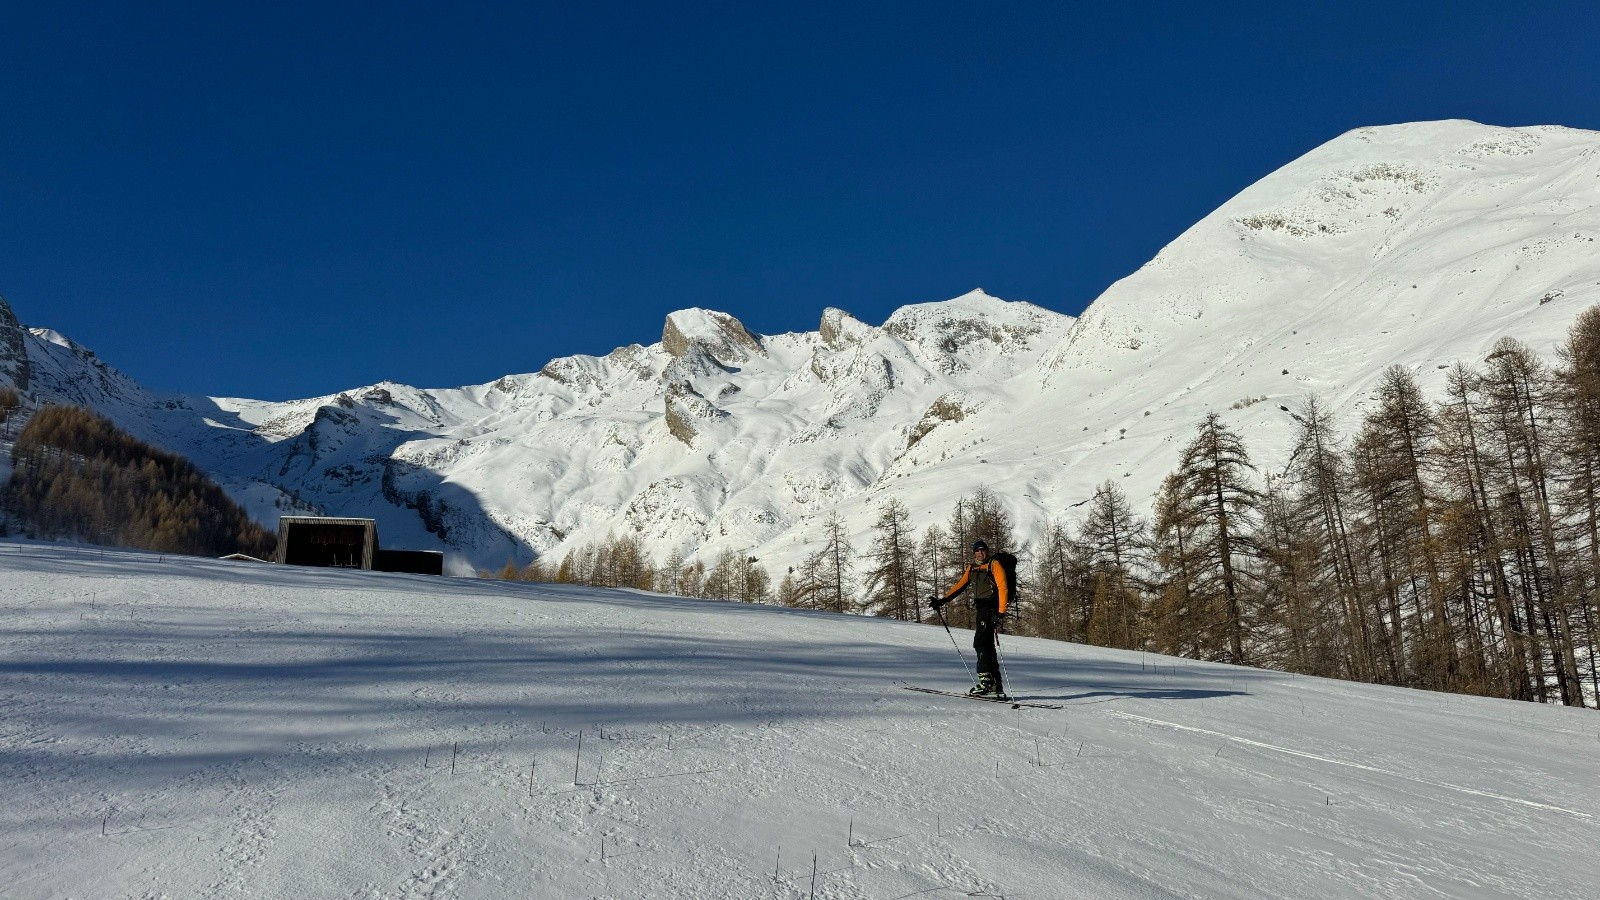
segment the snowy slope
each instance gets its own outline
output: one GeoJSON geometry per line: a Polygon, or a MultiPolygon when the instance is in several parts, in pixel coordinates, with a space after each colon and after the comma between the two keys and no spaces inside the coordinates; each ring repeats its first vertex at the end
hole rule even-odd
{"type": "Polygon", "coordinates": [[[1137,272],[1112,286],[1088,308],[1067,339],[1047,355],[1024,403],[1012,409],[989,409],[906,457],[906,488],[947,506],[950,467],[927,465],[928,457],[980,439],[990,485],[1018,502],[1019,519],[1030,526],[1089,496],[1102,479],[1117,478],[1135,503],[1146,506],[1201,418],[1214,410],[1240,432],[1265,471],[1280,468],[1290,448],[1291,409],[1311,391],[1319,394],[1351,429],[1384,368],[1397,363],[1413,368],[1432,397],[1441,397],[1446,366],[1456,361],[1479,364],[1497,339],[1513,335],[1548,356],[1579,312],[1600,298],[1600,134],[1556,127],[1512,129],[1451,121],[1362,129],[1341,136],[1253,185],[1183,234],[1137,272]]]}
{"type": "Polygon", "coordinates": [[[567,357],[487,385],[432,391],[388,382],[288,403],[150,394],[67,341],[36,328],[26,339],[35,394],[91,403],[143,436],[194,458],[266,520],[288,508],[377,517],[386,544],[451,549],[456,566],[495,567],[633,530],[660,561],[677,549],[711,560],[724,549],[748,550],[777,574],[812,550],[828,513],[838,510],[862,548],[881,502],[892,496],[909,504],[918,529],[946,517],[954,500],[985,484],[1007,502],[1025,537],[1085,499],[1100,480],[1118,478],[1135,504],[1146,505],[1200,418],[1214,410],[1242,432],[1265,470],[1282,465],[1294,405],[1315,390],[1350,424],[1383,369],[1396,362],[1412,367],[1432,389],[1453,361],[1477,362],[1500,336],[1516,336],[1547,354],[1580,311],[1600,297],[1600,134],[1555,127],[1503,128],[1449,120],[1363,129],[1341,136],[1246,189],[1093,302],[1080,320],[976,292],[952,300],[904,307],[878,327],[826,308],[816,333],[757,335],[725,313],[693,308],[668,315],[659,342],[620,348],[605,357],[567,357]]]}
{"type": "Polygon", "coordinates": [[[1014,692],[1066,704],[1064,710],[1022,710],[900,691],[894,679],[958,688],[966,679],[944,634],[934,627],[622,592],[215,562],[0,543],[0,749],[7,795],[0,809],[0,890],[17,897],[808,898],[816,853],[816,897],[1207,898],[1591,897],[1600,874],[1600,769],[1594,712],[1385,688],[1025,639],[1004,644],[1014,692]]]}

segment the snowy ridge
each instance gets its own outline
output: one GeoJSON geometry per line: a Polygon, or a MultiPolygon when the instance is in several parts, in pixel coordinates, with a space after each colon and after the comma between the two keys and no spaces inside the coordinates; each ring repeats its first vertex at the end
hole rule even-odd
{"type": "MultiPolygon", "coordinates": [[[[1360,129],[1337,138],[1251,186],[1180,236],[1138,271],[1112,286],[1087,309],[1066,340],[1047,354],[1024,403],[1012,408],[989,408],[916,453],[959,452],[950,442],[980,441],[989,485],[1013,502],[1026,530],[1090,495],[1099,480],[1117,479],[1134,503],[1147,506],[1199,419],[1214,410],[1243,435],[1264,472],[1282,466],[1293,422],[1286,410],[1314,391],[1346,422],[1353,422],[1384,368],[1395,363],[1411,367],[1432,396],[1440,397],[1445,367],[1457,360],[1477,365],[1499,337],[1514,336],[1548,357],[1579,312],[1600,298],[1600,134],[1557,127],[1497,128],[1460,120],[1360,129]]],[[[908,481],[944,507],[954,494],[933,492],[942,466],[926,466],[908,481]]]]}
{"type": "Polygon", "coordinates": [[[1003,896],[1021,898],[1589,898],[1600,875],[1600,772],[1592,711],[1343,682],[1025,638],[1005,638],[1012,693],[1067,707],[1025,710],[902,691],[894,680],[960,690],[966,677],[939,627],[622,591],[229,563],[0,543],[0,693],[8,707],[0,754],[14,774],[0,815],[7,886],[21,897],[652,897],[793,900],[814,894],[820,898],[1003,896]]]}
{"type": "Polygon", "coordinates": [[[945,518],[954,500],[986,485],[1008,505],[1024,537],[1068,512],[1106,478],[1118,479],[1135,504],[1147,504],[1198,420],[1213,410],[1242,432],[1263,470],[1281,465],[1292,420],[1284,409],[1316,391],[1335,414],[1351,422],[1384,367],[1406,364],[1435,392],[1450,362],[1477,363],[1500,336],[1514,336],[1547,354],[1582,309],[1600,299],[1600,134],[1556,127],[1506,128],[1448,121],[1360,129],[1339,137],[1247,188],[1098,298],[1079,320],[977,291],[946,301],[908,305],[877,327],[836,308],[823,308],[817,332],[757,336],[728,314],[700,308],[670,313],[657,343],[624,346],[603,357],[572,356],[484,385],[434,391],[385,382],[289,403],[153,394],[69,342],[30,332],[24,339],[37,396],[99,408],[141,436],[191,457],[268,521],[287,506],[378,518],[386,542],[450,550],[456,569],[499,567],[631,530],[660,561],[676,549],[708,561],[724,550],[750,552],[777,574],[810,551],[828,514],[837,510],[862,548],[881,502],[895,496],[910,506],[918,529],[945,518]]]}
{"type": "Polygon", "coordinates": [[[903,308],[879,329],[829,308],[816,333],[752,336],[734,317],[705,309],[670,314],[659,343],[623,347],[603,357],[575,356],[553,360],[535,374],[507,376],[488,385],[429,391],[389,382],[299,401],[272,403],[233,398],[157,397],[79,349],[64,350],[34,336],[34,354],[47,361],[39,393],[103,410],[145,439],[184,451],[267,518],[291,508],[377,517],[386,543],[457,550],[456,568],[487,567],[626,531],[639,532],[662,559],[674,549],[712,555],[724,547],[760,547],[883,477],[915,433],[919,439],[946,423],[945,409],[974,409],[1004,393],[1004,382],[1032,372],[1042,352],[1067,334],[1073,318],[973,292],[955,300],[903,308]]]}

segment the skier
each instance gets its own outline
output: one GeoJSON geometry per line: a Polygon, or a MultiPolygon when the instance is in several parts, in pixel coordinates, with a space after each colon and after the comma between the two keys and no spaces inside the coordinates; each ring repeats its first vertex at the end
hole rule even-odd
{"type": "Polygon", "coordinates": [[[1004,567],[990,558],[988,545],[982,539],[973,544],[973,560],[956,584],[942,597],[928,597],[929,606],[936,611],[970,587],[976,614],[976,625],[974,633],[974,648],[977,654],[977,682],[967,693],[978,696],[1005,697],[996,648],[996,635],[1003,631],[1011,590],[1004,567]]]}

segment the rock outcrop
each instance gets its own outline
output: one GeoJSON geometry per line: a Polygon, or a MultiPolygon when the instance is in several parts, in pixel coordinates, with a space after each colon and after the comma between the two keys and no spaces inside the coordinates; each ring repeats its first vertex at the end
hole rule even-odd
{"type": "Polygon", "coordinates": [[[30,381],[30,370],[26,347],[26,333],[4,298],[0,296],[0,384],[8,384],[21,393],[28,393],[30,381]]]}

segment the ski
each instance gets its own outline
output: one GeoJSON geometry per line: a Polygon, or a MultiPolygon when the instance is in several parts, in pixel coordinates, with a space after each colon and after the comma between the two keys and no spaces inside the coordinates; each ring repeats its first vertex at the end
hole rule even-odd
{"type": "Polygon", "coordinates": [[[907,690],[930,694],[934,694],[956,698],[994,703],[1009,704],[1012,708],[1065,709],[1063,705],[1043,703],[1008,697],[1000,697],[984,696],[940,690],[913,685],[901,682],[895,682],[901,687],[907,690]]]}

